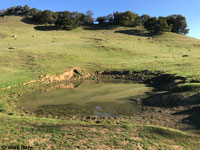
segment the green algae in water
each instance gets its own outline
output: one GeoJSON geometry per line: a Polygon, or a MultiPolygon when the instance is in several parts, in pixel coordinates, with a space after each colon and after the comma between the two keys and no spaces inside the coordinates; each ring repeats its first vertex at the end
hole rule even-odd
{"type": "Polygon", "coordinates": [[[143,84],[140,84],[128,81],[85,81],[75,88],[73,85],[60,86],[64,88],[47,89],[47,92],[36,91],[32,93],[29,93],[23,96],[20,101],[22,106],[26,111],[33,112],[39,115],[62,116],[81,115],[85,116],[86,115],[92,115],[113,117],[116,116],[131,116],[136,114],[140,112],[142,105],[130,100],[131,99],[138,98],[142,98],[146,96],[145,92],[150,92],[151,88],[147,87],[143,84]]]}

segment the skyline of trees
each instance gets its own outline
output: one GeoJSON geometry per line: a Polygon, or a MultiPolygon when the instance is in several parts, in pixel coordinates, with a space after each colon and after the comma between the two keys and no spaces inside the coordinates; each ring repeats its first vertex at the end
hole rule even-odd
{"type": "Polygon", "coordinates": [[[124,12],[119,12],[117,11],[112,14],[111,14],[104,16],[100,16],[95,19],[93,16],[94,16],[93,12],[89,9],[86,13],[72,12],[66,11],[54,12],[50,10],[46,10],[42,11],[35,8],[31,8],[27,5],[23,6],[25,7],[21,6],[12,7],[2,10],[0,10],[0,16],[5,16],[12,15],[23,16],[26,18],[31,18],[34,23],[39,24],[50,24],[50,25],[54,24],[56,27],[69,30],[73,29],[81,25],[87,25],[94,24],[96,21],[98,24],[102,24],[111,25],[109,24],[131,27],[142,26],[148,31],[156,34],[164,32],[172,32],[181,34],[185,34],[189,33],[189,30],[187,26],[187,22],[185,17],[179,14],[177,16],[176,14],[165,17],[159,16],[161,17],[152,17],[147,14],[144,14],[140,16],[136,13],[129,10],[124,12]]]}

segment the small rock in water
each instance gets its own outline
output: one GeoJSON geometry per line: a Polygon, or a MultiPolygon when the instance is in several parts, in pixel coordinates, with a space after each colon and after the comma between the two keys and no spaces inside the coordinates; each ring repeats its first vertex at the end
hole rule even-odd
{"type": "Polygon", "coordinates": [[[102,107],[98,106],[97,105],[96,109],[100,109],[102,107]]]}
{"type": "Polygon", "coordinates": [[[189,123],[191,121],[189,120],[184,120],[185,123],[189,123]]]}

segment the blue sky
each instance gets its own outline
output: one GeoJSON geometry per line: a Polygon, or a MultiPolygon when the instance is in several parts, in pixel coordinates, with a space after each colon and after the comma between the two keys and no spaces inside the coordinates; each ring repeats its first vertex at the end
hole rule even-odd
{"type": "Polygon", "coordinates": [[[123,11],[130,10],[139,14],[140,15],[144,14],[148,14],[151,16],[167,16],[173,14],[181,14],[185,16],[187,18],[188,26],[190,30],[189,36],[195,37],[200,39],[200,0],[0,0],[0,9],[11,7],[11,6],[22,5],[28,4],[29,6],[34,7],[38,9],[45,10],[47,9],[55,11],[60,11],[64,10],[73,11],[85,12],[88,10],[92,10],[94,13],[95,17],[109,14],[115,12],[113,11],[118,11],[122,12],[123,11]]]}

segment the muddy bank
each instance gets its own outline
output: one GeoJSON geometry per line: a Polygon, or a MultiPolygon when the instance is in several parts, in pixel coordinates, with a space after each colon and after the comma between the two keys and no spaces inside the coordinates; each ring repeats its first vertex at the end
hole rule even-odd
{"type": "Polygon", "coordinates": [[[152,72],[147,70],[139,71],[131,71],[127,70],[121,71],[98,71],[90,73],[86,71],[79,68],[73,68],[69,69],[65,72],[61,74],[56,76],[48,75],[41,76],[43,82],[60,82],[65,81],[82,79],[93,78],[104,78],[119,79],[135,81],[140,83],[144,83],[155,88],[157,89],[155,90],[166,90],[171,88],[175,86],[180,83],[184,83],[186,79],[182,77],[169,74],[166,74],[162,72],[156,71],[157,72],[152,72]]]}
{"type": "MultiPolygon", "coordinates": [[[[95,80],[98,78],[115,79],[124,80],[128,80],[146,84],[146,85],[154,88],[154,91],[159,91],[168,90],[174,87],[178,84],[180,83],[184,83],[186,79],[182,77],[164,73],[159,71],[152,72],[147,70],[139,71],[132,71],[128,70],[120,71],[104,71],[88,72],[78,67],[77,67],[65,70],[65,72],[58,75],[43,75],[39,76],[37,80],[33,80],[26,83],[24,83],[20,86],[28,86],[34,83],[38,83],[50,85],[55,85],[59,86],[60,83],[70,82],[74,82],[75,81],[80,82],[83,80],[95,80]]],[[[9,89],[13,87],[17,87],[17,85],[13,85],[6,88],[0,89],[2,90],[9,89]]]]}
{"type": "Polygon", "coordinates": [[[110,77],[116,79],[122,79],[135,81],[146,84],[149,86],[154,87],[154,90],[157,91],[168,90],[172,88],[178,84],[180,83],[184,83],[186,79],[182,77],[169,74],[167,74],[157,71],[158,72],[153,72],[146,70],[142,71],[138,71],[140,72],[132,71],[113,71],[107,72],[109,71],[99,72],[95,73],[103,77],[110,77]]]}

